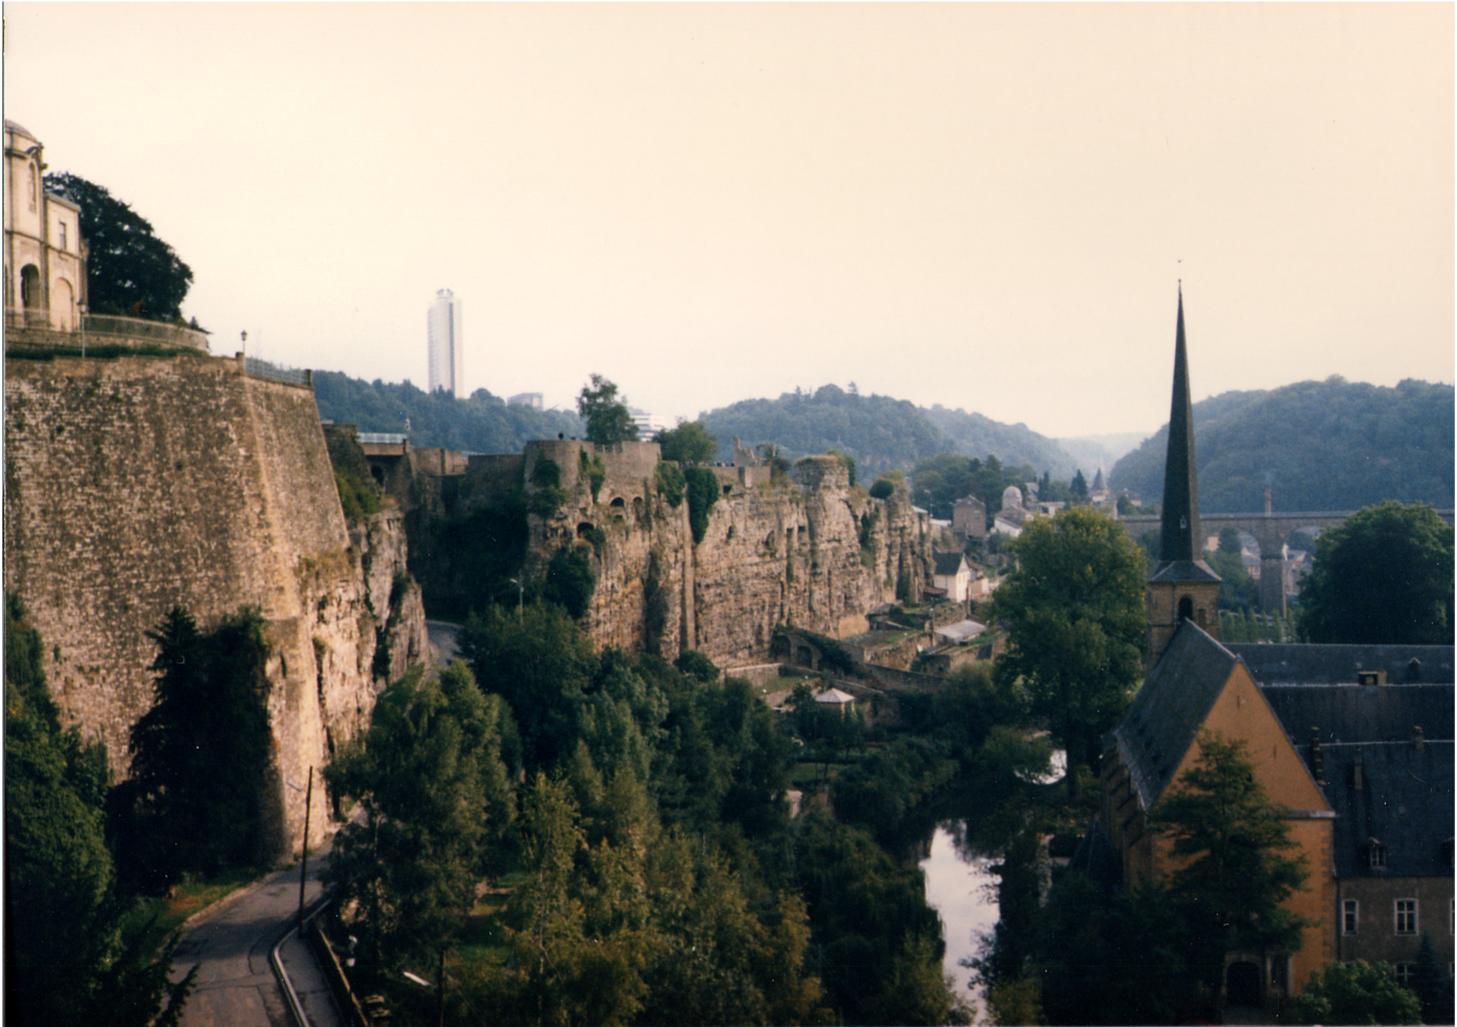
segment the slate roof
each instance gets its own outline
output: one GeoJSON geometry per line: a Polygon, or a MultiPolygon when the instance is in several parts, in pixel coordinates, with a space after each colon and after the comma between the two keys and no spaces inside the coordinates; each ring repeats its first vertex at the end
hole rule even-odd
{"type": "Polygon", "coordinates": [[[1323,747],[1336,743],[1411,742],[1413,725],[1421,725],[1426,740],[1453,739],[1453,684],[1363,686],[1354,684],[1324,685],[1271,685],[1261,682],[1261,691],[1271,705],[1292,741],[1298,746],[1309,744],[1312,726],[1319,728],[1318,738],[1323,747]]]}
{"type": "Polygon", "coordinates": [[[1150,582],[1177,581],[1177,582],[1202,581],[1218,582],[1222,580],[1203,559],[1192,561],[1186,559],[1161,562],[1155,572],[1149,579],[1150,582]]]}
{"type": "MultiPolygon", "coordinates": [[[[1426,742],[1420,750],[1410,739],[1398,742],[1345,743],[1321,746],[1324,781],[1323,790],[1335,813],[1334,858],[1337,877],[1383,877],[1450,876],[1452,872],[1454,745],[1451,740],[1426,742]],[[1369,841],[1374,838],[1385,846],[1386,866],[1382,870],[1369,866],[1369,841]],[[1359,760],[1362,770],[1362,788],[1355,788],[1354,767],[1359,760]]],[[[1296,747],[1310,765],[1309,744],[1296,747]]]]}
{"type": "Polygon", "coordinates": [[[1298,644],[1233,643],[1228,647],[1243,659],[1257,681],[1263,684],[1344,684],[1357,682],[1357,670],[1385,670],[1391,683],[1406,682],[1411,659],[1420,660],[1417,680],[1424,682],[1450,683],[1454,681],[1453,646],[1298,644]]]}
{"type": "Polygon", "coordinates": [[[1238,660],[1235,655],[1192,622],[1186,620],[1177,628],[1165,652],[1146,679],[1113,735],[1145,810],[1151,807],[1169,784],[1181,757],[1187,750],[1238,660]]]}
{"type": "Polygon", "coordinates": [[[938,576],[953,576],[958,573],[964,560],[964,554],[960,552],[936,552],[934,556],[934,574],[938,576]]]}

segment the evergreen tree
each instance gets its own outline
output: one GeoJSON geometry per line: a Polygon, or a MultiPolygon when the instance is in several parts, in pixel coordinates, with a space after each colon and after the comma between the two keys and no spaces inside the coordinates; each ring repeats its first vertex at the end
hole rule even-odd
{"type": "Polygon", "coordinates": [[[1304,858],[1286,853],[1293,845],[1283,812],[1269,800],[1256,780],[1244,744],[1206,732],[1199,735],[1199,759],[1155,809],[1153,830],[1170,841],[1176,868],[1169,881],[1169,898],[1187,923],[1190,966],[1214,996],[1220,993],[1227,953],[1234,951],[1296,951],[1305,921],[1281,904],[1306,881],[1304,858]]]}
{"type": "Polygon", "coordinates": [[[113,799],[121,825],[120,849],[127,878],[159,891],[187,871],[211,875],[230,867],[265,867],[283,850],[280,784],[273,755],[266,701],[268,686],[265,669],[268,652],[260,613],[249,608],[223,620],[212,632],[202,633],[189,613],[174,607],[150,637],[157,643],[153,707],[131,728],[131,777],[116,789],[113,799]]]}
{"type": "Polygon", "coordinates": [[[41,636],[24,621],[23,610],[15,596],[5,597],[5,889],[6,893],[5,998],[7,1018],[22,1024],[108,1023],[127,1027],[175,1023],[195,979],[195,969],[174,985],[167,978],[177,941],[174,935],[156,953],[147,925],[134,922],[124,931],[130,904],[117,890],[112,857],[105,841],[103,803],[107,762],[102,746],[84,744],[75,728],[62,731],[40,667],[41,636]]]}

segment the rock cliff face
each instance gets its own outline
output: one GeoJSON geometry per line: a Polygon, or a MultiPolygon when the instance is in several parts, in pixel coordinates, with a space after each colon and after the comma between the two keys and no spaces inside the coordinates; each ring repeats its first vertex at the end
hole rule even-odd
{"type": "MultiPolygon", "coordinates": [[[[6,359],[5,587],[20,594],[44,640],[47,678],[65,718],[106,743],[114,773],[125,774],[129,726],[151,706],[153,645],[146,635],[173,605],[185,606],[204,626],[246,604],[261,609],[271,647],[269,709],[281,778],[298,785],[367,722],[379,686],[426,651],[420,595],[405,571],[405,537],[400,514],[389,509],[351,529],[343,515],[311,390],[247,376],[237,361],[195,355],[137,356],[108,359],[6,359]]],[[[285,786],[282,797],[290,844],[300,843],[304,819],[303,794],[285,786]]],[[[320,841],[327,824],[324,789],[316,789],[311,834],[320,841]]]]}
{"type": "Polygon", "coordinates": [[[883,502],[850,485],[845,467],[835,458],[809,458],[796,465],[786,481],[753,481],[752,469],[715,468],[721,492],[712,506],[702,541],[693,543],[687,499],[672,507],[657,479],[658,447],[652,442],[601,448],[571,440],[528,444],[523,468],[529,494],[541,460],[557,465],[564,500],[554,515],[530,517],[530,554],[539,569],[561,545],[589,549],[598,580],[584,622],[599,645],[656,650],[670,660],[684,649],[698,649],[723,666],[766,659],[775,626],[788,623],[840,638],[867,629],[866,614],[884,601],[917,596],[929,580],[930,524],[899,491],[883,502]],[[600,462],[600,483],[593,497],[590,464],[600,462]]]}

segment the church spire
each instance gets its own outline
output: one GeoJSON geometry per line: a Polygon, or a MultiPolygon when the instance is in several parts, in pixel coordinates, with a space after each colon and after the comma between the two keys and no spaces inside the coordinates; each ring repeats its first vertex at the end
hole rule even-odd
{"type": "Polygon", "coordinates": [[[1199,529],[1194,444],[1181,282],[1179,288],[1173,385],[1168,437],[1162,511],[1160,562],[1197,561],[1202,558],[1202,540],[1199,529]]]}

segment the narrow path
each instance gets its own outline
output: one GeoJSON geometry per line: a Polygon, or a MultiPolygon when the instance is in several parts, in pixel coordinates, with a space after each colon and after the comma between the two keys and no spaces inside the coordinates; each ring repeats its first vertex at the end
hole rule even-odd
{"type": "MultiPolygon", "coordinates": [[[[270,963],[271,950],[292,926],[297,913],[299,869],[297,864],[270,874],[220,903],[185,931],[173,961],[172,978],[178,979],[194,964],[198,965],[197,983],[183,1010],[183,1027],[295,1027],[284,993],[270,963]]],[[[321,975],[307,947],[296,939],[282,948],[281,957],[300,997],[309,996],[305,1006],[315,1027],[339,1024],[321,975]]],[[[323,860],[310,855],[305,901],[311,903],[322,895],[319,873],[323,860]]]]}
{"type": "Polygon", "coordinates": [[[432,657],[437,665],[444,664],[455,658],[458,652],[458,640],[462,625],[450,622],[435,620],[427,620],[426,624],[432,657]]]}

